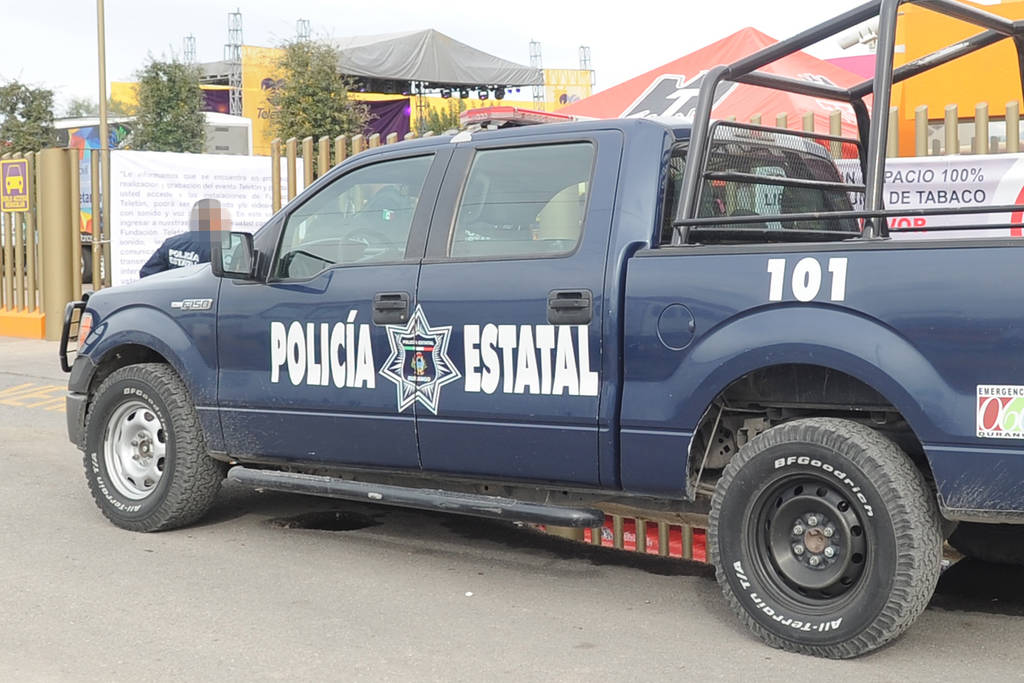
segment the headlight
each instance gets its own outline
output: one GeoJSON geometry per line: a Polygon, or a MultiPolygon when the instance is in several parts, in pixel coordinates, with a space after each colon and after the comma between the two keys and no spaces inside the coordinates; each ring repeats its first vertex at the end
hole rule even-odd
{"type": "Polygon", "coordinates": [[[81,314],[79,323],[77,340],[79,348],[83,345],[85,340],[91,331],[93,326],[93,317],[91,312],[86,311],[81,314]]]}

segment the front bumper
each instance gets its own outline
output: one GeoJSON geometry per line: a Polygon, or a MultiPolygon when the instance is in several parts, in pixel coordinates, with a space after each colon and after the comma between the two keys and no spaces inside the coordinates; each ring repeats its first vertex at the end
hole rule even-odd
{"type": "Polygon", "coordinates": [[[69,440],[81,450],[85,450],[85,422],[89,388],[97,366],[86,356],[77,356],[71,369],[66,397],[66,417],[69,440]]]}
{"type": "Polygon", "coordinates": [[[66,415],[68,435],[70,441],[81,450],[85,451],[85,416],[88,396],[85,394],[69,391],[66,393],[66,415]]]}

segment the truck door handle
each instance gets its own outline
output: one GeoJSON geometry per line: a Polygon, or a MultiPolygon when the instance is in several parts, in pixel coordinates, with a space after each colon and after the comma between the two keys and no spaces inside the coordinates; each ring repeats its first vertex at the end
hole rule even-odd
{"type": "Polygon", "coordinates": [[[373,322],[379,325],[398,324],[406,322],[409,318],[410,296],[407,292],[382,292],[374,295],[372,317],[373,322]]]}
{"type": "Polygon", "coordinates": [[[592,319],[593,298],[592,291],[585,289],[579,290],[551,290],[548,295],[547,318],[549,323],[557,325],[570,324],[589,324],[592,319]]]}

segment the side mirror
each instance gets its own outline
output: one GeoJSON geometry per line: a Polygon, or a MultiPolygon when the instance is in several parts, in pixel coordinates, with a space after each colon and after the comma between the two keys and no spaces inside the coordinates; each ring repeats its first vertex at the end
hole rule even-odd
{"type": "Polygon", "coordinates": [[[220,277],[251,280],[255,278],[255,253],[252,234],[244,232],[220,232],[211,234],[211,264],[214,275],[220,277]]]}

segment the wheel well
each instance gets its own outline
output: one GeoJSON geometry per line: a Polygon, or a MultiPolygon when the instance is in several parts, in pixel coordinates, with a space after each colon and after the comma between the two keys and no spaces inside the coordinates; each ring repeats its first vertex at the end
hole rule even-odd
{"type": "Polygon", "coordinates": [[[170,365],[166,358],[151,348],[141,345],[127,344],[115,348],[107,352],[100,361],[95,373],[90,381],[89,392],[90,397],[99,386],[110,374],[123,367],[140,363],[161,363],[170,365]]]}
{"type": "Polygon", "coordinates": [[[691,491],[710,475],[714,478],[742,446],[759,433],[779,424],[803,417],[839,417],[865,424],[890,438],[906,452],[934,490],[935,486],[931,468],[920,442],[898,409],[880,393],[859,379],[831,368],[807,364],[785,364],[758,369],[735,380],[718,394],[701,419],[689,449],[689,478],[691,491]]]}

